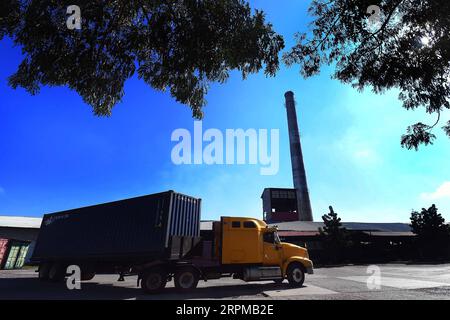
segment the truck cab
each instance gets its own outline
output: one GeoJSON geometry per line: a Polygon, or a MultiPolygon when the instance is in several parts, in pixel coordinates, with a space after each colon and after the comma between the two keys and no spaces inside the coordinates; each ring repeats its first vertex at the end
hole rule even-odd
{"type": "Polygon", "coordinates": [[[288,279],[289,283],[294,286],[302,286],[305,277],[305,273],[313,274],[313,264],[309,257],[307,249],[293,244],[281,242],[278,235],[278,231],[276,227],[270,227],[263,221],[254,218],[232,217],[222,217],[220,225],[215,225],[215,228],[220,227],[220,231],[215,230],[216,238],[218,235],[221,239],[215,239],[216,243],[220,242],[221,252],[220,260],[222,265],[227,266],[238,265],[243,267],[240,277],[243,281],[273,280],[281,283],[284,279],[288,279]]]}

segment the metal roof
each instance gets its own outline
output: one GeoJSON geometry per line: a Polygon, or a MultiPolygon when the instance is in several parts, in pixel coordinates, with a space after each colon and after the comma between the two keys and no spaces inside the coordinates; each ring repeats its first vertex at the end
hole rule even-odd
{"type": "MultiPolygon", "coordinates": [[[[411,232],[410,224],[404,223],[380,223],[358,222],[343,222],[342,224],[346,229],[356,231],[367,231],[390,232],[411,232]]],[[[317,231],[319,227],[323,227],[325,223],[321,222],[295,221],[290,222],[282,222],[269,225],[274,226],[278,226],[278,230],[289,231],[317,231]]]]}
{"type": "Polygon", "coordinates": [[[294,236],[317,236],[320,234],[319,231],[280,231],[278,232],[279,236],[287,237],[294,236]]]}
{"type": "Polygon", "coordinates": [[[410,236],[414,236],[416,235],[412,232],[380,232],[376,231],[372,232],[368,231],[364,231],[363,233],[371,236],[388,237],[393,237],[397,236],[399,237],[410,236]]]}
{"type": "Polygon", "coordinates": [[[276,190],[291,191],[296,191],[296,189],[294,188],[278,187],[273,187],[269,188],[264,188],[264,189],[261,195],[261,198],[263,198],[265,192],[267,191],[267,192],[272,190],[276,190]]]}
{"type": "Polygon", "coordinates": [[[0,227],[24,228],[35,228],[39,229],[41,225],[42,219],[43,218],[29,217],[7,216],[0,216],[0,227]]]}
{"type": "MultiPolygon", "coordinates": [[[[411,233],[411,229],[408,223],[381,223],[359,222],[343,222],[342,225],[347,229],[353,231],[379,232],[396,233],[411,233]]],[[[270,226],[278,226],[279,231],[313,232],[314,233],[318,232],[319,227],[325,227],[323,222],[295,221],[291,222],[282,222],[278,223],[270,224],[270,226]]],[[[213,221],[201,221],[201,230],[212,230],[212,225],[213,221]]]]}

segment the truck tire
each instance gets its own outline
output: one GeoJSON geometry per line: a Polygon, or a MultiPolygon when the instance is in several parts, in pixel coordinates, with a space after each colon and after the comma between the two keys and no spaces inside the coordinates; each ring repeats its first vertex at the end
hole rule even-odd
{"type": "Polygon", "coordinates": [[[39,271],[38,276],[39,280],[43,281],[47,281],[49,277],[49,272],[51,265],[50,263],[41,263],[39,266],[39,271]]]}
{"type": "Polygon", "coordinates": [[[141,287],[145,293],[151,293],[149,294],[157,293],[163,290],[167,283],[167,273],[160,268],[155,268],[153,269],[146,270],[143,274],[141,278],[141,287]]]}
{"type": "Polygon", "coordinates": [[[295,287],[300,287],[303,285],[305,277],[305,271],[303,265],[297,262],[293,262],[291,263],[290,263],[287,269],[287,276],[289,283],[290,286],[295,287]]]}
{"type": "Polygon", "coordinates": [[[50,280],[52,282],[59,282],[63,280],[65,276],[65,270],[64,266],[58,263],[54,263],[49,267],[48,276],[48,280],[50,280]]]}
{"type": "Polygon", "coordinates": [[[175,272],[175,277],[174,281],[175,283],[175,287],[180,290],[186,291],[195,289],[196,288],[199,281],[199,274],[197,270],[195,268],[191,267],[182,267],[175,272]]]}

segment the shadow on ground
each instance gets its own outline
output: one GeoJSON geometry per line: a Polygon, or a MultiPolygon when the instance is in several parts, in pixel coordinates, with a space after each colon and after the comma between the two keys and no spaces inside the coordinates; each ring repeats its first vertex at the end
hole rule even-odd
{"type": "Polygon", "coordinates": [[[84,299],[88,300],[111,299],[163,300],[188,299],[228,299],[237,298],[243,296],[257,296],[268,290],[280,290],[288,287],[287,283],[280,284],[270,283],[239,283],[238,279],[236,284],[230,285],[226,284],[219,286],[200,287],[192,291],[181,293],[172,287],[166,288],[162,293],[151,295],[143,293],[141,289],[137,287],[132,287],[118,286],[111,283],[100,283],[93,280],[81,283],[81,290],[67,290],[65,283],[56,283],[42,282],[35,278],[2,278],[0,281],[0,300],[19,299],[59,300],[84,299]]]}

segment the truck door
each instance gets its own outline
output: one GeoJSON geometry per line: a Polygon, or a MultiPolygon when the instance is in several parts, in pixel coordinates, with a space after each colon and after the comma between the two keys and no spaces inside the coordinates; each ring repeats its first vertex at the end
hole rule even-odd
{"type": "Polygon", "coordinates": [[[282,251],[277,241],[277,237],[274,231],[268,231],[263,234],[263,265],[272,266],[282,266],[282,255],[281,257],[282,251]]]}

